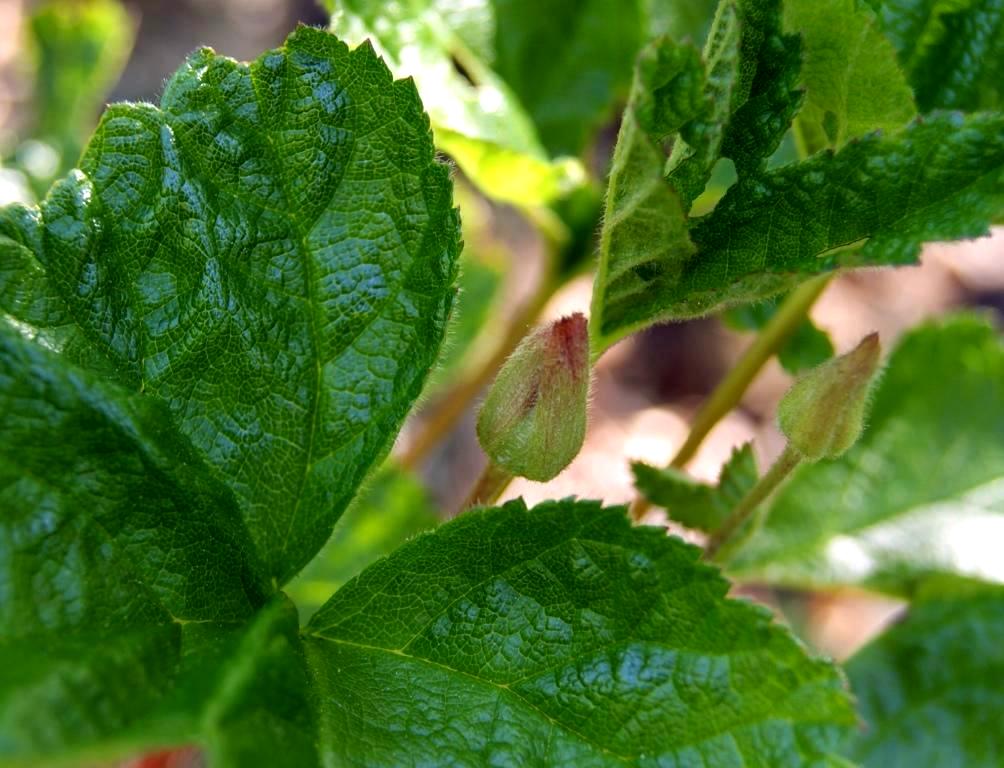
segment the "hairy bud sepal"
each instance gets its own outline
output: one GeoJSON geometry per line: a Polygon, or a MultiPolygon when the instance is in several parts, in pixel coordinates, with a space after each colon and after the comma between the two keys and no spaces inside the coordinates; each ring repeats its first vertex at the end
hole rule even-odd
{"type": "Polygon", "coordinates": [[[779,406],[779,425],[791,446],[805,458],[812,461],[836,458],[846,452],[857,440],[863,430],[871,387],[879,366],[881,352],[878,334],[873,333],[863,339],[855,349],[848,353],[825,362],[800,377],[784,396],[779,406]]]}
{"type": "Polygon", "coordinates": [[[550,480],[568,465],[578,453],[584,440],[590,375],[588,353],[587,321],[582,314],[577,313],[535,330],[523,340],[501,368],[479,412],[476,432],[482,447],[493,463],[513,474],[537,481],[550,480]]]}

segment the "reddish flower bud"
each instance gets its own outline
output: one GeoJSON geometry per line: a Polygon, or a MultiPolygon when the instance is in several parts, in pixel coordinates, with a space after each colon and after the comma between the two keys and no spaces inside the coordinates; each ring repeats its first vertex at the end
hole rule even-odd
{"type": "Polygon", "coordinates": [[[583,314],[577,313],[535,330],[523,340],[501,368],[479,412],[477,430],[481,445],[494,464],[513,474],[539,481],[550,480],[569,464],[579,451],[584,440],[590,374],[587,322],[583,314]]]}

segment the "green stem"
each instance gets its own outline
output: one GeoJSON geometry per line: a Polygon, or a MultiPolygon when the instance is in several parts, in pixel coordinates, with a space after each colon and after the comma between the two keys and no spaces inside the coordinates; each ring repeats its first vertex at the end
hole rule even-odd
{"type": "Polygon", "coordinates": [[[461,507],[461,512],[476,506],[489,506],[495,503],[505,489],[513,479],[512,474],[489,461],[474,487],[461,507]]]}
{"type": "Polygon", "coordinates": [[[788,444],[784,451],[767,472],[740,501],[717,531],[710,537],[703,556],[705,560],[712,560],[754,513],[759,505],[772,493],[802,460],[802,456],[788,444]]]}
{"type": "MultiPolygon", "coordinates": [[[[781,305],[777,312],[767,323],[737,363],[715,389],[696,414],[686,440],[672,459],[671,466],[680,470],[690,461],[714,426],[739,403],[750,384],[770,358],[778,352],[804,320],[812,306],[832,279],[832,272],[811,278],[797,287],[781,305]]],[[[646,499],[639,495],[632,504],[630,514],[635,521],[639,521],[652,506],[646,499]]]]}

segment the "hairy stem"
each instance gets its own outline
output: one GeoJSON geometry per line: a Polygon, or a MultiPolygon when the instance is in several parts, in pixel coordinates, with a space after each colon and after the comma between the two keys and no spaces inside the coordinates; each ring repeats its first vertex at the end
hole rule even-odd
{"type": "MultiPolygon", "coordinates": [[[[829,273],[811,278],[797,287],[782,304],[776,313],[764,327],[737,363],[715,389],[696,414],[687,438],[670,463],[673,468],[681,469],[693,458],[701,444],[716,424],[737,405],[753,380],[771,357],[776,354],[803,321],[812,306],[828,285],[833,275],[829,273]]],[[[633,520],[639,521],[651,507],[650,501],[639,495],[632,503],[630,513],[633,520]]]]}
{"type": "Polygon", "coordinates": [[[459,510],[462,512],[475,506],[488,506],[494,504],[513,478],[512,474],[489,461],[474,487],[459,510]]]}
{"type": "Polygon", "coordinates": [[[705,560],[713,560],[720,550],[755,512],[758,506],[770,495],[802,460],[802,455],[789,445],[765,474],[739,502],[721,526],[710,538],[703,554],[705,560]]]}

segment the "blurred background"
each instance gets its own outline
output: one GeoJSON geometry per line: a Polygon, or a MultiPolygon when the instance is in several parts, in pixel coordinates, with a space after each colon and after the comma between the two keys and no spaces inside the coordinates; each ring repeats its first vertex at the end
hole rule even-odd
{"type": "MultiPolygon", "coordinates": [[[[328,15],[312,0],[128,0],[123,40],[117,51],[45,49],[30,21],[38,6],[25,0],[0,0],[0,203],[36,200],[54,179],[74,163],[81,146],[78,135],[61,135],[61,126],[77,120],[89,131],[105,99],[156,101],[164,81],[190,52],[203,44],[234,58],[249,59],[280,43],[297,23],[324,25],[328,15]],[[108,79],[99,98],[89,100],[79,84],[58,82],[59,57],[92,57],[108,79]],[[58,89],[75,96],[53,107],[58,89]]],[[[596,368],[586,446],[569,468],[548,484],[516,480],[502,498],[522,495],[528,503],[570,495],[621,503],[634,498],[630,458],[666,465],[684,438],[694,411],[751,341],[752,334],[741,331],[741,316],[724,321],[712,318],[657,327],[623,341],[603,357],[596,368]]],[[[546,242],[521,211],[480,198],[458,173],[458,201],[466,218],[463,292],[441,373],[434,376],[424,399],[426,406],[409,422],[395,446],[395,456],[416,473],[421,483],[406,493],[425,494],[440,518],[455,514],[486,462],[474,436],[474,408],[461,408],[434,446],[419,445],[455,382],[498,347],[514,324],[520,334],[526,329],[524,310],[542,276],[546,242]]],[[[929,246],[919,267],[861,271],[836,279],[813,309],[812,319],[839,352],[846,351],[868,332],[878,330],[887,349],[900,333],[924,319],[962,306],[981,307],[1004,320],[1004,232],[998,230],[992,238],[948,246],[929,246]]],[[[797,595],[751,587],[743,591],[782,610],[810,643],[840,659],[848,656],[897,612],[897,602],[862,594],[797,595]]],[[[688,469],[697,479],[714,481],[734,446],[753,440],[759,466],[766,467],[784,446],[773,420],[777,402],[793,378],[775,359],[768,364],[736,410],[716,427],[688,469]]],[[[541,309],[546,320],[576,311],[589,312],[592,252],[587,231],[586,259],[541,309]]],[[[586,153],[596,178],[604,178],[617,127],[613,118],[586,153]]],[[[680,3],[679,31],[700,37],[707,23],[708,3],[680,3]]],[[[150,757],[143,765],[182,765],[192,754],[150,757]]],[[[390,513],[371,522],[374,541],[383,536],[379,526],[395,524],[390,513]]],[[[384,506],[402,502],[404,490],[372,489],[391,494],[384,506]]],[[[647,521],[665,524],[664,515],[655,509],[647,521]]]]}

